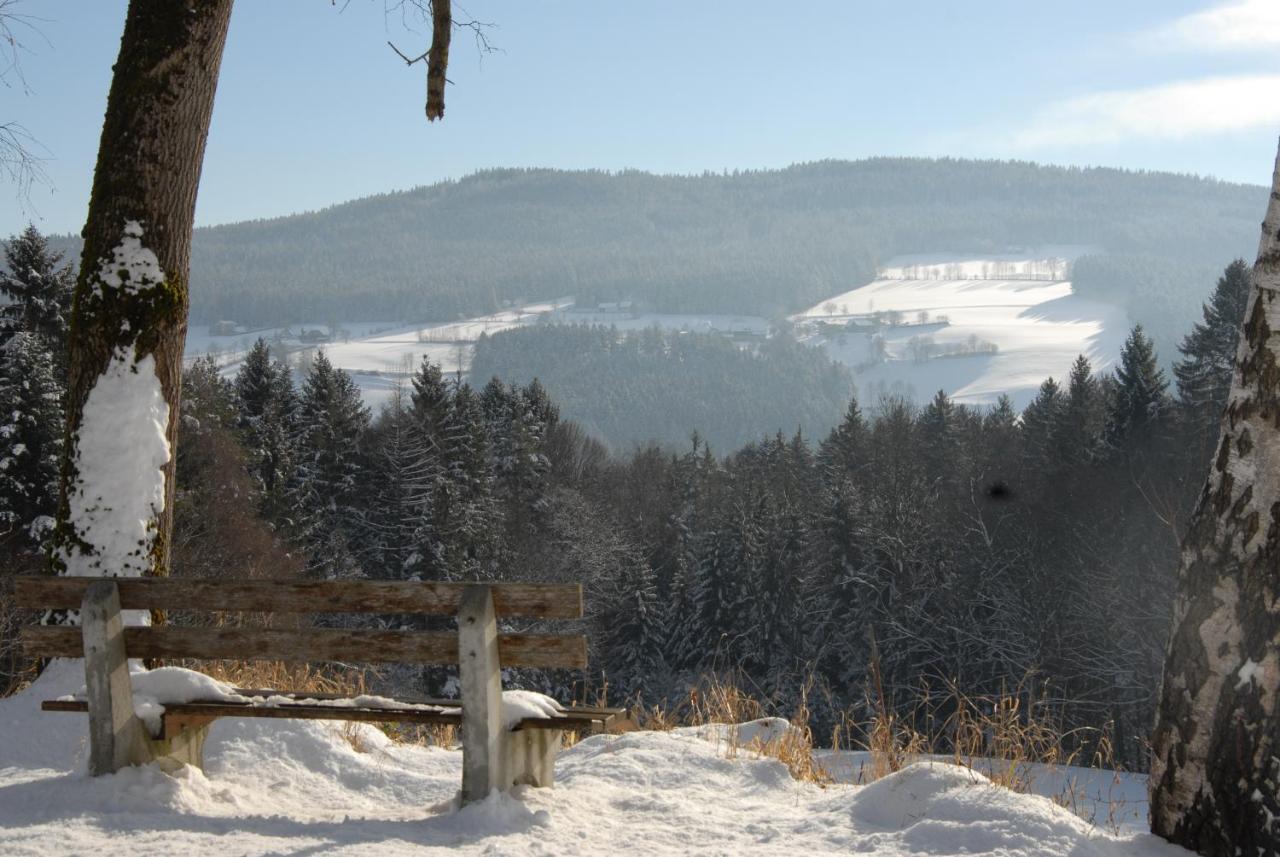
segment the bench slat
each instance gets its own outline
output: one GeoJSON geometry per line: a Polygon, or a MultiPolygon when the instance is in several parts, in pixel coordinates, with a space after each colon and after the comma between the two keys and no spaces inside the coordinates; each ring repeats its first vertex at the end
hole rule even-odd
{"type": "MultiPolygon", "coordinates": [[[[428,724],[462,725],[461,708],[443,711],[369,707],[359,708],[298,704],[285,704],[274,706],[256,706],[244,703],[226,702],[171,703],[165,706],[164,717],[239,717],[338,720],[366,722],[402,722],[428,724]]],[[[519,723],[516,729],[552,729],[573,730],[598,724],[606,729],[618,716],[612,711],[602,712],[592,709],[567,709],[561,716],[546,718],[527,718],[519,723]]],[[[41,703],[41,710],[48,712],[87,713],[87,703],[81,700],[48,700],[41,703]]],[[[301,698],[318,698],[300,693],[301,698]]]]}
{"type": "MultiPolygon", "coordinates": [[[[335,661],[364,663],[391,662],[434,664],[456,664],[458,660],[458,639],[455,633],[324,629],[197,628],[165,626],[124,628],[125,648],[130,658],[229,660],[273,660],[299,662],[335,661]]],[[[504,667],[586,668],[587,662],[586,638],[580,635],[503,634],[499,636],[499,660],[504,667]]],[[[80,628],[65,626],[26,626],[21,631],[25,650],[33,657],[81,657],[83,653],[80,628]]]]}
{"type": "MultiPolygon", "coordinates": [[[[477,584],[405,581],[286,581],[234,579],[200,580],[177,578],[117,578],[122,609],[186,610],[310,613],[402,613],[444,615],[456,614],[464,589],[477,584]]],[[[495,583],[491,585],[496,615],[577,620],[583,616],[583,597],[581,584],[495,583]]],[[[14,578],[14,596],[19,607],[35,609],[79,609],[88,582],[101,578],[87,577],[21,576],[14,578]]]]}
{"type": "MultiPolygon", "coordinates": [[[[232,692],[245,696],[255,697],[278,696],[289,698],[305,698],[327,700],[349,698],[349,694],[283,691],[268,689],[246,688],[235,687],[232,692]]],[[[393,698],[398,702],[414,704],[432,705],[447,708],[457,708],[462,706],[461,700],[454,698],[436,698],[398,695],[393,698]]],[[[628,714],[628,708],[587,705],[573,705],[566,709],[575,713],[591,713],[626,718],[628,714]]]]}

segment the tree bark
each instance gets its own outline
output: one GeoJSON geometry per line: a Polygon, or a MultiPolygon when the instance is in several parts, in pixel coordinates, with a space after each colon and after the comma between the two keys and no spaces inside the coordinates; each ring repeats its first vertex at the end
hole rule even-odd
{"type": "Polygon", "coordinates": [[[1152,745],[1151,815],[1153,832],[1204,855],[1280,855],[1280,462],[1280,161],[1278,157],[1229,397],[1215,459],[1184,541],[1174,619],[1152,745]]]}
{"type": "Polygon", "coordinates": [[[131,0],[109,96],[87,219],[71,324],[67,430],[53,563],[63,573],[115,575],[167,575],[174,491],[175,446],[188,302],[188,272],[195,202],[233,0],[131,0]]]}

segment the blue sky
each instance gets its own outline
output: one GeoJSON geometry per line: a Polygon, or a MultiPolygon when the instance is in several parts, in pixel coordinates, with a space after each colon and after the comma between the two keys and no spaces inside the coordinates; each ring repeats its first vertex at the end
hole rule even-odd
{"type": "MultiPolygon", "coordinates": [[[[781,166],[806,160],[891,155],[990,157],[1187,172],[1258,184],[1268,183],[1280,128],[1280,0],[1076,0],[1060,3],[1001,0],[847,0],[843,2],[623,2],[472,0],[463,4],[472,17],[496,23],[490,38],[502,51],[482,57],[462,33],[453,44],[445,121],[428,125],[423,115],[424,66],[407,69],[387,46],[388,39],[413,55],[426,50],[427,31],[408,31],[380,0],[237,0],[224,61],[196,216],[200,225],[276,216],[500,166],[631,169],[681,173],[781,166]]],[[[125,0],[22,0],[19,9],[39,18],[20,59],[28,93],[19,84],[0,90],[0,121],[18,121],[47,148],[49,185],[35,187],[26,206],[6,187],[0,189],[0,235],[13,233],[31,219],[47,232],[78,231],[82,226],[109,82],[125,14],[125,0]]]]}

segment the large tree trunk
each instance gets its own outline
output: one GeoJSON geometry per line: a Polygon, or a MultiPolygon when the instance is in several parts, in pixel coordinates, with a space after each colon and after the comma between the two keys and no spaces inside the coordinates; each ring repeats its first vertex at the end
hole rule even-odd
{"type": "Polygon", "coordinates": [[[1218,451],[1184,542],[1172,636],[1167,653],[1162,693],[1153,740],[1150,802],[1153,832],[1204,855],[1280,855],[1280,304],[1280,162],[1278,158],[1228,404],[1224,415],[1218,451]]]}
{"type": "Polygon", "coordinates": [[[90,202],[72,317],[66,443],[54,556],[55,568],[70,574],[142,575],[167,573],[174,490],[175,446],[188,301],[188,271],[195,202],[232,0],[131,0],[109,96],[90,202]]]}

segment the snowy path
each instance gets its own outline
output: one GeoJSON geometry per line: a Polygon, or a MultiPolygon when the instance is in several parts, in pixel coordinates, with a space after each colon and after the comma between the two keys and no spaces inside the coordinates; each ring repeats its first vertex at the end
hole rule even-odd
{"type": "Polygon", "coordinates": [[[77,664],[58,664],[34,688],[0,703],[0,853],[11,855],[111,853],[184,855],[292,854],[420,854],[565,855],[595,853],[699,854],[1068,855],[1075,857],[1174,857],[1187,853],[1146,836],[1114,838],[1041,798],[1012,794],[963,769],[945,765],[918,765],[868,787],[820,787],[794,782],[778,762],[747,758],[725,759],[723,749],[689,731],[592,737],[561,755],[554,790],[526,790],[518,797],[497,797],[458,812],[450,806],[460,778],[460,755],[453,751],[394,745],[372,728],[360,727],[367,751],[355,752],[333,726],[311,722],[224,720],[215,725],[207,750],[208,776],[190,770],[176,779],[147,767],[93,780],[83,776],[84,718],[38,712],[38,700],[74,691],[79,682],[77,664]]]}

